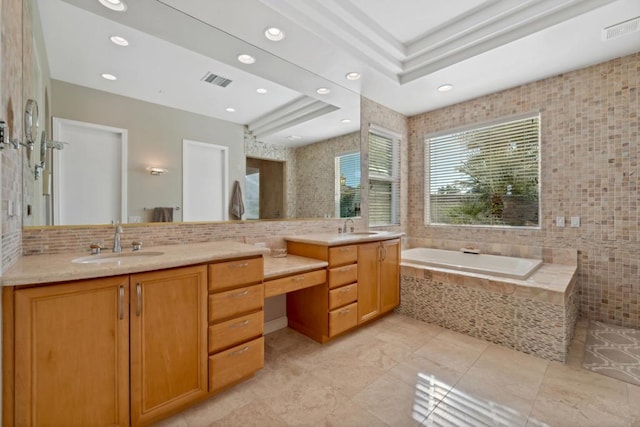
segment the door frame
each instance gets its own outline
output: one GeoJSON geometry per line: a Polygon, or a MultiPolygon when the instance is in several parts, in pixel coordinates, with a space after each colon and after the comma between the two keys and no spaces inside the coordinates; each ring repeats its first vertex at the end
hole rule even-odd
{"type": "Polygon", "coordinates": [[[223,169],[221,172],[222,187],[221,206],[223,207],[222,212],[222,217],[221,221],[227,221],[229,218],[229,179],[229,147],[221,145],[186,139],[182,139],[182,195],[183,217],[183,221],[190,221],[185,219],[185,215],[189,213],[185,195],[186,193],[185,172],[189,167],[188,160],[184,154],[188,147],[201,147],[220,151],[223,157],[223,169]]]}
{"type": "MultiPolygon", "coordinates": [[[[120,223],[127,223],[127,202],[128,198],[127,189],[127,173],[128,165],[127,152],[128,130],[99,124],[55,117],[52,118],[53,135],[53,139],[59,141],[64,140],[63,134],[65,126],[71,126],[108,132],[118,135],[120,140],[121,170],[121,178],[120,223]]],[[[60,161],[59,156],[52,156],[53,164],[53,169],[52,173],[53,181],[53,225],[58,225],[60,217],[60,179],[56,179],[55,175],[60,168],[60,161]]]]}

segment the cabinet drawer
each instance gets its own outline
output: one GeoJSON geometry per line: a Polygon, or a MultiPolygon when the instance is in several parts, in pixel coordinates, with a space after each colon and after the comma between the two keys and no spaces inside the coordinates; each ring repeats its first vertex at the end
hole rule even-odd
{"type": "Polygon", "coordinates": [[[357,325],[358,321],[358,317],[357,302],[356,302],[341,308],[329,312],[329,336],[332,337],[357,325]]]}
{"type": "Polygon", "coordinates": [[[263,280],[263,260],[260,256],[259,258],[253,258],[217,263],[209,265],[209,278],[208,283],[209,287],[209,291],[221,291],[248,284],[258,283],[263,280]]]}
{"type": "Polygon", "coordinates": [[[236,318],[210,326],[208,332],[208,348],[210,353],[216,352],[262,335],[263,331],[264,319],[263,310],[255,313],[236,318]]]}
{"type": "Polygon", "coordinates": [[[340,307],[353,302],[357,300],[357,282],[352,284],[331,290],[329,292],[329,309],[332,310],[338,307],[340,307]]]}
{"type": "Polygon", "coordinates": [[[351,264],[343,267],[331,268],[329,271],[329,288],[331,289],[340,286],[356,282],[357,280],[357,264],[351,264]]]}
{"type": "Polygon", "coordinates": [[[357,245],[350,245],[346,246],[333,247],[329,248],[329,267],[337,266],[357,262],[357,245]]]}
{"type": "Polygon", "coordinates": [[[223,320],[257,310],[261,310],[264,301],[263,292],[263,284],[252,286],[209,295],[208,301],[209,303],[208,309],[209,321],[211,322],[223,320]]]}
{"type": "Polygon", "coordinates": [[[264,338],[260,337],[247,343],[242,344],[209,357],[209,392],[218,390],[234,383],[250,375],[256,371],[264,367],[264,338]]]}
{"type": "Polygon", "coordinates": [[[326,270],[322,270],[314,271],[295,275],[278,279],[266,281],[264,284],[265,288],[265,298],[290,292],[309,287],[322,284],[326,282],[326,270]]]}

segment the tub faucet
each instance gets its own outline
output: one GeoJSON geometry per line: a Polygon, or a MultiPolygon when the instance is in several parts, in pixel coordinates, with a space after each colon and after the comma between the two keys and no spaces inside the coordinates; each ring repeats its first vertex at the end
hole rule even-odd
{"type": "Polygon", "coordinates": [[[345,234],[348,232],[347,226],[347,222],[350,221],[354,226],[355,224],[352,218],[347,218],[345,221],[344,226],[342,230],[342,233],[345,234]]]}
{"type": "Polygon", "coordinates": [[[121,235],[123,231],[121,225],[117,222],[116,222],[114,239],[113,250],[114,253],[118,253],[122,252],[121,241],[121,235]]]}

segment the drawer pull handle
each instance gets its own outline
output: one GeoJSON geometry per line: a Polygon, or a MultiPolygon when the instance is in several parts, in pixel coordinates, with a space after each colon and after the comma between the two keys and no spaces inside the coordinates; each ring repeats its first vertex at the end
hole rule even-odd
{"type": "Polygon", "coordinates": [[[291,279],[295,282],[303,281],[305,278],[305,277],[303,274],[302,276],[298,276],[291,279]]]}
{"type": "Polygon", "coordinates": [[[245,326],[249,324],[249,320],[244,320],[244,321],[229,325],[229,328],[240,328],[245,326]]]}
{"type": "Polygon", "coordinates": [[[249,266],[249,263],[247,262],[242,262],[244,263],[233,264],[228,267],[232,268],[245,268],[249,266]]]}
{"type": "Polygon", "coordinates": [[[242,354],[248,351],[249,350],[249,346],[246,346],[240,350],[235,351],[230,354],[233,356],[234,356],[242,354]]]}
{"type": "Polygon", "coordinates": [[[247,290],[245,290],[240,292],[229,294],[228,296],[229,298],[233,298],[245,296],[250,292],[247,290]]]}
{"type": "Polygon", "coordinates": [[[351,309],[349,308],[345,309],[344,309],[339,312],[339,314],[343,315],[346,314],[350,313],[351,309]]]}
{"type": "Polygon", "coordinates": [[[338,291],[342,293],[346,293],[350,292],[351,289],[347,287],[343,288],[342,288],[338,291]]]}
{"type": "Polygon", "coordinates": [[[341,253],[342,252],[349,252],[350,250],[351,249],[347,247],[343,247],[339,249],[341,253]]]}

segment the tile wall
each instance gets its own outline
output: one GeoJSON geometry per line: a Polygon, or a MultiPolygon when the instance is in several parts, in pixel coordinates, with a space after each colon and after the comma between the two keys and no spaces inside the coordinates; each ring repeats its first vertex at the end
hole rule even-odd
{"type": "MultiPolygon", "coordinates": [[[[23,32],[30,34],[30,16],[24,16],[27,24],[23,31],[23,5],[21,0],[1,0],[0,4],[1,10],[1,77],[0,96],[2,104],[0,111],[0,119],[7,123],[6,136],[22,140],[23,136],[23,79],[23,66],[22,62],[23,48],[23,39],[30,44],[31,38],[23,37],[23,32]]],[[[23,147],[16,149],[7,147],[0,152],[1,162],[1,195],[0,216],[2,239],[2,267],[10,264],[21,254],[21,236],[22,222],[20,213],[22,201],[22,157],[23,147]],[[13,205],[14,215],[9,215],[9,202],[13,205]]],[[[25,13],[30,15],[30,10],[26,8],[25,13]]]]}
{"type": "Polygon", "coordinates": [[[577,249],[581,314],[589,318],[639,328],[640,268],[640,217],[638,213],[640,168],[638,164],[640,147],[640,98],[638,94],[640,79],[640,52],[620,58],[475,99],[410,118],[409,159],[409,208],[408,235],[417,238],[466,242],[505,243],[577,249]],[[429,226],[423,223],[424,203],[423,143],[429,133],[539,110],[541,118],[541,228],[537,230],[511,230],[488,228],[429,226]],[[556,216],[564,216],[568,225],[570,216],[581,216],[580,228],[555,227],[556,216]]]}

